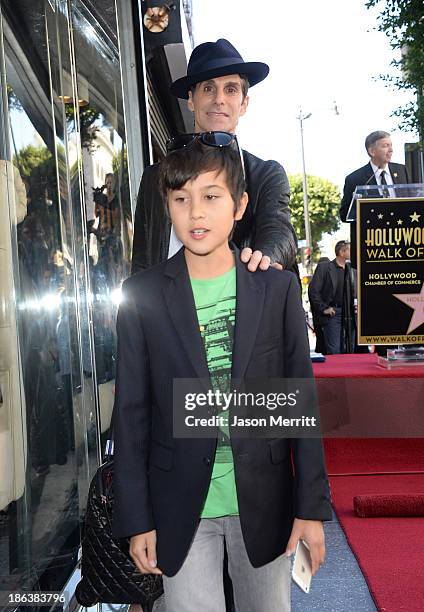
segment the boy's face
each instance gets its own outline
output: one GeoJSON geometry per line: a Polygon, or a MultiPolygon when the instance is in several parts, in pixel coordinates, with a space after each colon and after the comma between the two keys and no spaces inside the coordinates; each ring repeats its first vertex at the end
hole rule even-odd
{"type": "Polygon", "coordinates": [[[245,210],[248,198],[247,193],[243,194],[239,209],[234,213],[235,206],[226,181],[226,177],[224,172],[209,171],[201,174],[196,178],[187,182],[181,189],[168,191],[168,204],[170,216],[177,236],[188,250],[195,255],[203,256],[228,250],[228,240],[235,221],[241,219],[245,210]]]}

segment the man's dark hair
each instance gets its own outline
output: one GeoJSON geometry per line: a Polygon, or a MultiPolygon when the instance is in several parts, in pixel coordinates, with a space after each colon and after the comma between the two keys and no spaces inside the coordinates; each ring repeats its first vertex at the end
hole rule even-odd
{"type": "MultiPolygon", "coordinates": [[[[249,87],[249,81],[247,76],[243,74],[239,74],[241,80],[242,92],[243,102],[247,95],[249,87]]],[[[189,90],[192,94],[193,95],[195,91],[198,84],[205,81],[201,81],[197,83],[191,86],[190,86],[189,90]]]]}
{"type": "Polygon", "coordinates": [[[180,189],[189,181],[195,179],[201,174],[212,171],[219,173],[224,172],[227,185],[234,203],[234,212],[239,208],[242,195],[246,190],[246,186],[239,152],[230,146],[220,148],[207,146],[197,140],[187,146],[171,152],[166,157],[160,164],[159,183],[160,191],[167,210],[168,210],[167,196],[169,191],[180,189]]]}
{"type": "Polygon", "coordinates": [[[365,140],[365,147],[368,153],[370,147],[371,147],[379,140],[385,138],[389,138],[390,136],[391,135],[387,132],[383,131],[374,131],[367,136],[365,140]]]}
{"type": "Polygon", "coordinates": [[[340,251],[347,246],[350,245],[350,242],[346,240],[340,240],[342,241],[338,241],[335,246],[335,252],[336,256],[339,255],[340,251]]]}

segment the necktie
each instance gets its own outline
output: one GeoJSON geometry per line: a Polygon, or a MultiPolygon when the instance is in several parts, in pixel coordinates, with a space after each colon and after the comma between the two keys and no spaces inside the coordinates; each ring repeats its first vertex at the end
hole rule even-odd
{"type": "Polygon", "coordinates": [[[382,193],[383,197],[389,197],[389,191],[387,187],[386,175],[386,171],[384,170],[382,170],[380,174],[380,180],[382,187],[383,185],[382,193]]]}

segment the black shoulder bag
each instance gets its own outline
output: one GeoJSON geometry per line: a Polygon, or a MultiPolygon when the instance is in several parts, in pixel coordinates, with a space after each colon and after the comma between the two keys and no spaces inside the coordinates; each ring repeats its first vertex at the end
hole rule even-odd
{"type": "Polygon", "coordinates": [[[162,575],[141,574],[129,555],[129,539],[117,539],[112,536],[112,521],[114,500],[113,493],[113,440],[109,440],[107,447],[104,463],[98,468],[89,488],[87,507],[83,530],[81,567],[82,577],[76,588],[76,599],[83,606],[89,607],[99,603],[141,604],[144,612],[152,612],[154,601],[163,594],[162,575]]]}

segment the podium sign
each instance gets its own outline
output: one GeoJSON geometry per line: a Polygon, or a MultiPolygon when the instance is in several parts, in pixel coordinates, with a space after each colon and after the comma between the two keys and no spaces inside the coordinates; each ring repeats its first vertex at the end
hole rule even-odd
{"type": "Polygon", "coordinates": [[[358,343],[382,345],[387,344],[424,344],[424,197],[396,198],[383,198],[359,198],[356,202],[358,267],[357,271],[358,293],[358,343]]]}

